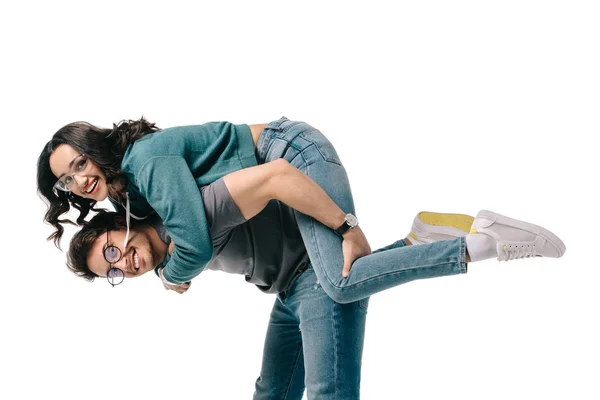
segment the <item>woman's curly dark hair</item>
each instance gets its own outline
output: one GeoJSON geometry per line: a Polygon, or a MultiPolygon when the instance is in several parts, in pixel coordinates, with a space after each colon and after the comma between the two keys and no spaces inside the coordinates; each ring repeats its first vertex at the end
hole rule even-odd
{"type": "Polygon", "coordinates": [[[44,220],[53,226],[57,230],[49,236],[47,240],[53,240],[56,246],[60,248],[60,240],[64,232],[63,224],[83,225],[90,211],[101,211],[95,208],[96,201],[78,196],[72,193],[53,189],[58,178],[51,172],[49,159],[51,155],[60,145],[67,144],[80,153],[85,154],[102,170],[106,177],[106,182],[109,186],[112,182],[127,182],[121,171],[121,163],[125,152],[128,146],[145,135],[158,131],[160,129],[142,117],[138,120],[124,120],[109,129],[100,128],[86,122],[76,122],[66,125],[56,132],[52,138],[44,147],[38,159],[38,166],[37,179],[39,196],[47,203],[48,207],[44,220]],[[75,222],[68,219],[59,219],[62,215],[69,211],[71,206],[80,212],[75,222]]]}

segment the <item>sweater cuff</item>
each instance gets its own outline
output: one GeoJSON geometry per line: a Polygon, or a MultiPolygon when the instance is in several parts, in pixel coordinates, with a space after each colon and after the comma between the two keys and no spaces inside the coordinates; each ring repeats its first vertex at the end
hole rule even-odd
{"type": "Polygon", "coordinates": [[[242,168],[246,168],[258,165],[254,145],[252,134],[250,129],[248,125],[244,124],[235,125],[235,132],[237,137],[238,147],[238,154],[239,158],[242,168]]]}
{"type": "Polygon", "coordinates": [[[177,286],[181,284],[177,283],[175,283],[171,282],[168,278],[165,277],[165,271],[163,268],[162,273],[163,274],[160,274],[161,279],[163,283],[164,284],[173,286],[177,286]]]}
{"type": "Polygon", "coordinates": [[[163,282],[168,284],[171,285],[179,285],[185,282],[175,282],[175,280],[170,276],[169,272],[165,266],[162,271],[162,276],[161,278],[163,282]]]}

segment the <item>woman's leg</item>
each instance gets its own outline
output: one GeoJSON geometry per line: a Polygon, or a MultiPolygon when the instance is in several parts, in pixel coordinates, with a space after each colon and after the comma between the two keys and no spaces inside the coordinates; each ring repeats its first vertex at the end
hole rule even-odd
{"type": "MultiPolygon", "coordinates": [[[[344,279],[341,274],[343,265],[342,240],[334,231],[305,215],[297,213],[298,224],[315,271],[326,293],[336,302],[346,303],[365,298],[375,293],[412,280],[457,274],[466,272],[465,245],[464,238],[417,246],[395,247],[361,258],[354,263],[348,277],[344,279]]],[[[317,130],[304,123],[285,120],[281,120],[269,125],[261,137],[257,149],[259,162],[267,162],[279,157],[283,158],[305,173],[324,189],[344,212],[354,213],[354,205],[347,175],[331,143],[317,130]]]]}
{"type": "Polygon", "coordinates": [[[298,319],[278,297],[275,301],[271,314],[264,346],[262,365],[260,375],[255,384],[254,400],[301,400],[304,392],[304,369],[302,337],[300,331],[298,319]]]}
{"type": "MultiPolygon", "coordinates": [[[[304,214],[297,213],[297,220],[312,263],[327,293],[336,301],[342,303],[355,301],[381,291],[413,280],[465,273],[467,269],[465,259],[465,246],[464,237],[451,241],[443,241],[425,245],[401,247],[395,247],[363,257],[355,261],[347,278],[342,277],[343,258],[342,249],[342,238],[330,229],[304,214]]],[[[345,171],[341,165],[324,161],[302,165],[298,163],[297,167],[302,170],[324,189],[344,211],[354,213],[350,190],[345,171]]]]}

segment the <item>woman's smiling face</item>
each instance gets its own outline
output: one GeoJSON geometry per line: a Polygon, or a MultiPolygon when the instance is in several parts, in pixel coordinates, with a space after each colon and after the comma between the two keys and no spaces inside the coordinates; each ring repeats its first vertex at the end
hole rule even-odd
{"type": "Polygon", "coordinates": [[[50,167],[53,173],[60,181],[59,185],[64,189],[65,188],[78,196],[98,201],[104,201],[108,196],[108,188],[105,175],[93,161],[80,153],[68,144],[62,144],[56,148],[49,158],[50,167]]]}

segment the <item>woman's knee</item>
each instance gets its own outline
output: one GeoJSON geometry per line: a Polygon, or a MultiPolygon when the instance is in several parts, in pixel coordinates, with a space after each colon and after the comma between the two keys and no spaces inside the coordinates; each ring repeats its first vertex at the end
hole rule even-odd
{"type": "Polygon", "coordinates": [[[328,296],[335,302],[341,304],[345,304],[353,302],[357,300],[356,293],[350,288],[337,285],[330,283],[322,285],[323,289],[328,296]]]}

